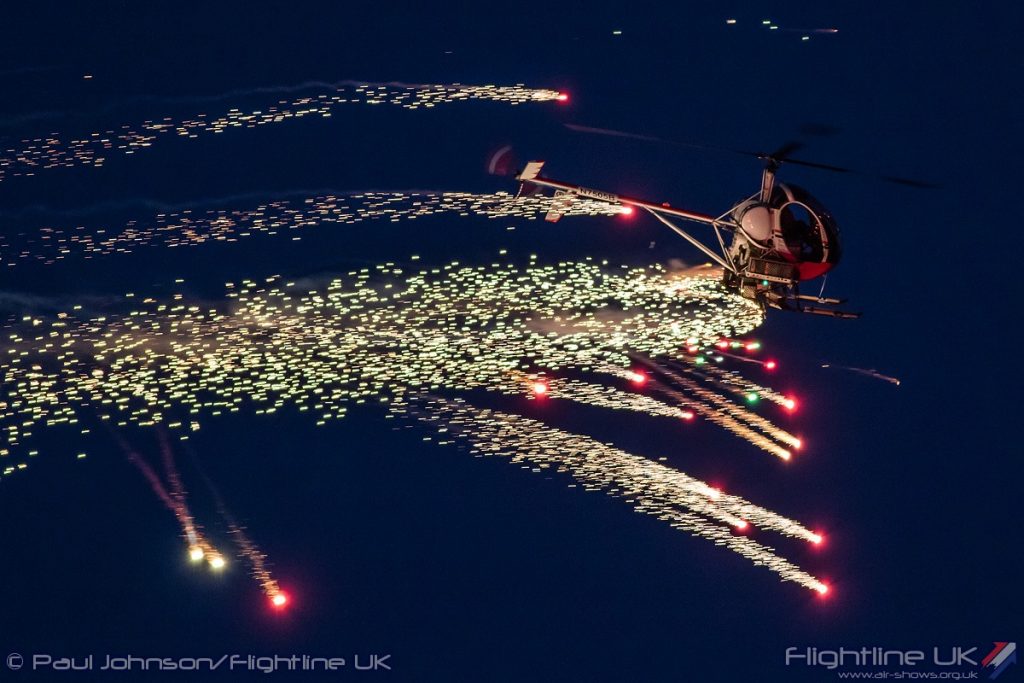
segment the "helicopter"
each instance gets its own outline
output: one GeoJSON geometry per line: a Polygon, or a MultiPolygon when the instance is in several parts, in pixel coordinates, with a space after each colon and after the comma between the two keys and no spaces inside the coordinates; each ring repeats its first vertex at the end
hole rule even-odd
{"type": "MultiPolygon", "coordinates": [[[[823,277],[839,263],[842,251],[837,223],[826,207],[806,190],[794,184],[777,182],[776,175],[782,164],[788,163],[844,173],[857,173],[846,168],[795,159],[789,156],[803,145],[793,141],[770,153],[750,152],[668,141],[646,136],[566,124],[575,131],[634,138],[703,149],[717,149],[756,157],[764,161],[760,189],[737,203],[721,215],[714,216],[563,182],[540,176],[544,161],[530,161],[515,178],[521,183],[517,196],[535,193],[543,188],[554,189],[554,199],[545,220],[556,222],[577,197],[621,206],[624,214],[638,209],[645,211],[697,248],[722,269],[724,286],[763,307],[845,319],[859,318],[861,314],[837,309],[846,300],[823,297],[800,294],[800,283],[823,277]],[[679,220],[710,226],[717,244],[710,246],[679,225],[679,220]]],[[[884,180],[914,187],[935,187],[924,182],[888,176],[879,176],[884,180]]]]}

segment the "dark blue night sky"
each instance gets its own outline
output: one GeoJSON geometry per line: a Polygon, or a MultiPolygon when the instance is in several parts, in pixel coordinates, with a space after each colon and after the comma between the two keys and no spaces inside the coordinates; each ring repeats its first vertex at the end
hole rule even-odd
{"type": "MultiPolygon", "coordinates": [[[[785,166],[781,176],[811,189],[835,214],[843,232],[844,262],[828,279],[828,294],[848,297],[864,319],[845,321],[773,312],[756,335],[781,363],[774,385],[801,397],[801,411],[788,422],[809,446],[787,465],[706,427],[654,427],[629,415],[511,402],[517,410],[648,455],[670,454],[670,464],[828,532],[825,547],[791,553],[835,589],[824,600],[734,555],[630,510],[621,500],[566,488],[566,481],[427,443],[368,407],[325,429],[294,413],[209,420],[190,446],[295,599],[287,613],[275,614],[241,571],[213,577],[186,564],[176,524],[110,442],[98,438],[86,463],[55,455],[0,483],[0,652],[214,657],[225,652],[336,655],[391,653],[391,673],[342,672],[338,679],[457,680],[833,680],[835,673],[783,666],[785,647],[987,648],[1021,637],[1019,267],[1015,236],[1022,175],[1020,10],[1008,4],[716,3],[537,5],[518,3],[472,10],[345,3],[165,4],[108,3],[6,7],[0,51],[0,143],[53,131],[71,132],[260,102],[250,96],[199,105],[190,97],[318,80],[525,84],[570,92],[568,105],[468,103],[415,112],[383,107],[192,140],[169,140],[137,157],[113,156],[102,168],[62,170],[0,182],[0,230],[12,235],[92,206],[105,221],[150,216],[153,204],[238,206],[312,189],[512,190],[513,182],[486,174],[487,155],[510,143],[521,160],[543,158],[551,176],[717,214],[756,190],[761,168],[752,160],[571,133],[566,121],[749,149],[770,149],[797,136],[807,121],[835,126],[841,134],[809,138],[803,157],[940,183],[942,190],[919,190],[785,166]],[[874,368],[902,379],[901,386],[831,368],[822,363],[874,368]],[[766,30],[765,17],[785,28],[838,27],[830,36],[766,30]]],[[[652,219],[582,218],[524,224],[514,233],[480,218],[439,217],[413,223],[310,230],[300,243],[260,236],[247,242],[9,269],[1,273],[4,317],[31,310],[31,296],[69,299],[133,291],[163,293],[182,276],[195,296],[218,296],[225,281],[245,277],[318,275],[421,254],[425,263],[488,263],[499,248],[550,262],[589,255],[627,263],[700,259],[652,219]]],[[[153,435],[136,429],[130,436],[141,448],[157,449],[153,435]]],[[[198,495],[201,486],[186,454],[182,472],[198,495]]]]}

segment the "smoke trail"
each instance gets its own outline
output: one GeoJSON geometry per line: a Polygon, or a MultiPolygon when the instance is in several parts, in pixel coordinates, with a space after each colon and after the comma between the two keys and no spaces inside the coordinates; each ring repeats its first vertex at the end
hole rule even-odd
{"type": "Polygon", "coordinates": [[[161,444],[165,470],[170,486],[170,492],[153,469],[136,450],[132,448],[120,433],[108,427],[108,431],[120,447],[129,462],[135,466],[146,479],[156,496],[174,515],[182,530],[182,536],[188,544],[190,558],[194,563],[205,559],[213,569],[221,569],[224,565],[222,556],[209,542],[196,523],[187,502],[186,495],[166,442],[166,436],[160,431],[161,444]]]}
{"type": "MultiPolygon", "coordinates": [[[[265,595],[279,608],[287,602],[287,598],[270,572],[266,563],[266,554],[261,551],[230,512],[219,491],[203,467],[201,462],[194,450],[189,449],[194,466],[200,477],[214,501],[217,510],[227,526],[228,531],[238,548],[240,554],[249,564],[251,576],[260,586],[265,595]]],[[[164,445],[165,453],[170,453],[170,448],[165,438],[164,445]]]]}
{"type": "MultiPolygon", "coordinates": [[[[107,429],[124,453],[128,461],[136,467],[148,482],[155,495],[174,515],[182,529],[182,536],[188,544],[189,558],[194,562],[206,561],[211,569],[219,571],[225,568],[226,564],[223,556],[209,541],[196,522],[188,504],[187,496],[166,430],[157,428],[157,433],[166,484],[136,450],[131,447],[121,434],[113,429],[107,429]]],[[[232,538],[238,547],[240,555],[249,563],[251,575],[256,579],[263,591],[278,608],[288,600],[266,566],[266,557],[252,541],[230,513],[218,491],[193,453],[196,468],[214,501],[218,512],[224,521],[232,538]]]]}
{"type": "Polygon", "coordinates": [[[898,378],[883,374],[873,369],[867,369],[841,365],[829,364],[822,364],[821,368],[830,368],[832,367],[845,370],[873,378],[882,380],[897,386],[902,383],[898,378]]]}
{"type": "MultiPolygon", "coordinates": [[[[126,459],[138,469],[150,485],[157,498],[166,505],[166,507],[177,515],[177,508],[176,503],[170,496],[152,467],[142,459],[136,451],[117,433],[111,430],[112,434],[125,455],[126,459]]],[[[186,535],[192,540],[194,536],[191,525],[182,523],[183,529],[186,535]]]]}

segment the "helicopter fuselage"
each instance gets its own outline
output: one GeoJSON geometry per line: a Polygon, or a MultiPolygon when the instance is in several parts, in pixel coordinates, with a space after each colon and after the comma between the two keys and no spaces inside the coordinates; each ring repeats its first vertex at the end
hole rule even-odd
{"type": "Polygon", "coordinates": [[[556,200],[545,218],[549,221],[557,221],[574,196],[593,199],[620,206],[625,214],[639,208],[646,211],[697,248],[723,269],[723,284],[764,306],[837,317],[855,317],[859,315],[809,306],[801,302],[810,300],[824,304],[839,303],[839,300],[801,296],[799,292],[799,282],[821,277],[838,264],[840,257],[839,230],[833,217],[819,201],[799,186],[774,182],[775,163],[765,167],[760,193],[740,202],[724,214],[716,217],[673,207],[666,203],[658,204],[541,177],[540,173],[544,162],[530,161],[517,177],[521,183],[520,194],[547,188],[555,190],[556,200]],[[718,252],[675,223],[672,219],[681,219],[712,226],[719,248],[718,252]],[[731,242],[726,246],[724,233],[731,233],[731,242]]]}

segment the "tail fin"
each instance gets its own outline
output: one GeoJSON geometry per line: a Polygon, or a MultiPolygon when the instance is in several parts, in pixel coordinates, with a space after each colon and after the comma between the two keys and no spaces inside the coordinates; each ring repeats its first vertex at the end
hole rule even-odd
{"type": "Polygon", "coordinates": [[[532,161],[527,163],[524,169],[519,175],[517,179],[522,182],[526,182],[538,177],[545,162],[543,161],[532,161]]]}
{"type": "Polygon", "coordinates": [[[540,187],[528,181],[538,177],[545,162],[541,161],[532,161],[527,163],[524,169],[516,178],[521,182],[516,197],[533,195],[540,187]]]}

